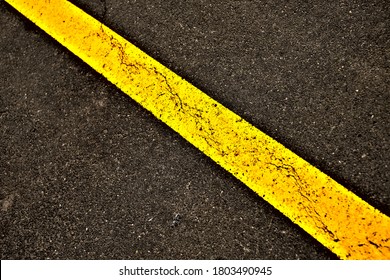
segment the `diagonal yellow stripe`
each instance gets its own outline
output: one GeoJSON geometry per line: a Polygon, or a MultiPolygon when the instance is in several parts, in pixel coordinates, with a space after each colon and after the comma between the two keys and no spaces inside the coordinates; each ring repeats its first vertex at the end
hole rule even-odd
{"type": "Polygon", "coordinates": [[[100,73],[187,140],[235,176],[324,245],[343,259],[390,259],[390,218],[371,206],[323,173],[247,122],[153,59],[119,35],[66,0],[5,0],[11,5],[100,73]]]}

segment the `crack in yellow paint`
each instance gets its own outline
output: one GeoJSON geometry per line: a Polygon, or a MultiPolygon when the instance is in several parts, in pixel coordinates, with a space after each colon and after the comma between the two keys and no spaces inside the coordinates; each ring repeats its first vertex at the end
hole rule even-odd
{"type": "Polygon", "coordinates": [[[231,173],[328,248],[343,259],[390,259],[390,218],[385,215],[289,150],[214,100],[143,52],[122,37],[66,0],[5,0],[11,5],[100,73],[187,140],[231,173]]]}

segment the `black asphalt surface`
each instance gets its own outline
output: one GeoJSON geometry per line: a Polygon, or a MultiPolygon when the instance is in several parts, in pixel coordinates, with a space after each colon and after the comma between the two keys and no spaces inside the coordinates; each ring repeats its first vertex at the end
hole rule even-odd
{"type": "MultiPolygon", "coordinates": [[[[0,1],[0,259],[332,259],[336,256],[187,142],[5,3],[0,1]]],[[[388,1],[207,1],[135,0],[77,1],[73,2],[208,94],[264,131],[385,213],[390,216],[389,127],[389,88],[390,10],[388,1]]]]}

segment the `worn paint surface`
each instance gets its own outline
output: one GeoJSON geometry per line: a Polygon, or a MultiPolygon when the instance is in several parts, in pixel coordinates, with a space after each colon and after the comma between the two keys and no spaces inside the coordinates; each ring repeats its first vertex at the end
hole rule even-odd
{"type": "Polygon", "coordinates": [[[378,211],[329,177],[244,120],[156,61],[123,38],[67,1],[63,0],[5,0],[11,5],[100,73],[187,140],[235,176],[342,259],[390,259],[390,218],[378,211]]]}

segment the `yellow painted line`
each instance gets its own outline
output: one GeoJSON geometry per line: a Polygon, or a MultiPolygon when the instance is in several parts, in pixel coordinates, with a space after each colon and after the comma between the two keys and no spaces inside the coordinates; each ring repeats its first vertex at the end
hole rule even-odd
{"type": "Polygon", "coordinates": [[[328,248],[343,259],[390,259],[390,218],[380,212],[329,177],[237,115],[214,100],[143,52],[116,33],[66,0],[4,0],[6,1],[114,84],[199,149],[231,173],[328,248]]]}

